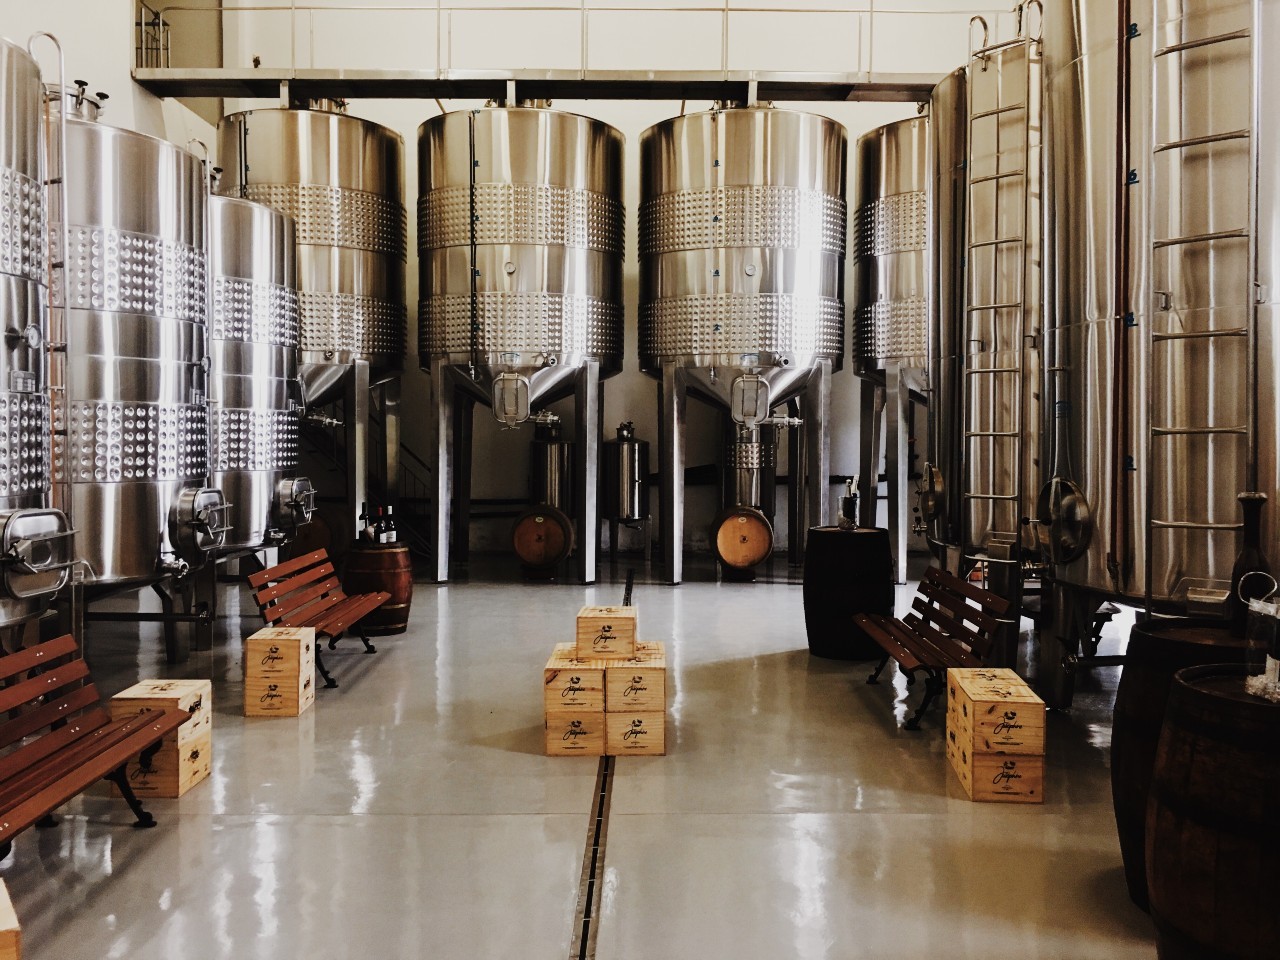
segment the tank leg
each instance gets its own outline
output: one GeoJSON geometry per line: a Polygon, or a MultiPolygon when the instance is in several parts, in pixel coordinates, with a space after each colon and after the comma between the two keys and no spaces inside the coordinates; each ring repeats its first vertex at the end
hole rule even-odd
{"type": "Polygon", "coordinates": [[[400,451],[401,443],[401,379],[397,376],[383,383],[380,388],[382,396],[385,461],[385,484],[383,492],[384,502],[392,506],[398,506],[399,500],[400,451]]]}
{"type": "Polygon", "coordinates": [[[353,531],[358,531],[360,522],[358,515],[361,504],[368,501],[367,486],[369,459],[369,421],[370,389],[369,363],[364,360],[355,360],[345,380],[344,424],[346,444],[347,470],[347,492],[353,517],[353,531]]]}
{"type": "Polygon", "coordinates": [[[831,519],[830,474],[830,435],[828,427],[831,414],[831,386],[832,364],[828,358],[818,361],[805,392],[804,438],[807,450],[806,463],[808,474],[807,493],[808,507],[805,525],[791,534],[792,542],[797,543],[802,557],[809,527],[828,525],[831,519]]]}
{"type": "Polygon", "coordinates": [[[217,575],[218,565],[211,561],[192,575],[192,590],[187,612],[200,612],[208,614],[208,619],[192,625],[193,637],[192,648],[198,651],[212,650],[213,646],[214,627],[217,619],[218,582],[217,575]]]}
{"type": "Polygon", "coordinates": [[[658,387],[659,413],[660,508],[662,553],[668,583],[679,584],[682,579],[683,524],[684,518],[684,431],[686,396],[685,372],[673,362],[664,362],[658,387]]]}
{"type": "Polygon", "coordinates": [[[891,363],[886,370],[885,439],[887,512],[887,523],[894,552],[896,583],[905,583],[907,578],[907,538],[908,534],[907,475],[909,470],[907,424],[910,402],[908,389],[899,366],[891,363]]]}
{"type": "Polygon", "coordinates": [[[475,399],[470,395],[455,391],[453,395],[453,452],[452,499],[450,507],[451,525],[451,563],[466,564],[469,559],[469,531],[473,469],[473,436],[475,399]]]}
{"type": "Polygon", "coordinates": [[[1052,615],[1047,625],[1040,630],[1036,685],[1037,691],[1051,709],[1068,710],[1074,698],[1075,664],[1079,650],[1079,638],[1092,630],[1093,615],[1097,607],[1096,601],[1080,591],[1055,583],[1052,588],[1052,615]]]}
{"type": "Polygon", "coordinates": [[[577,520],[577,556],[579,577],[584,584],[596,583],[600,540],[599,483],[599,463],[602,428],[602,391],[599,375],[599,361],[589,359],[579,372],[576,388],[576,454],[577,488],[575,492],[577,520]]]}
{"type": "Polygon", "coordinates": [[[880,451],[880,433],[881,411],[883,407],[883,389],[872,380],[861,378],[859,407],[860,421],[859,500],[859,525],[865,527],[876,527],[878,518],[878,482],[880,451]]]}
{"type": "Polygon", "coordinates": [[[454,427],[453,411],[455,395],[450,368],[442,361],[432,361],[430,373],[431,381],[430,393],[434,423],[435,471],[436,487],[434,493],[435,520],[434,537],[435,582],[447,582],[449,578],[450,538],[450,509],[452,502],[454,427]]]}
{"type": "MultiPolygon", "coordinates": [[[[789,460],[788,469],[790,480],[788,487],[788,562],[794,566],[802,565],[804,556],[802,531],[806,529],[805,499],[808,451],[805,441],[804,427],[789,430],[788,445],[789,460]]],[[[795,413],[801,417],[807,412],[797,400],[795,413]]]]}

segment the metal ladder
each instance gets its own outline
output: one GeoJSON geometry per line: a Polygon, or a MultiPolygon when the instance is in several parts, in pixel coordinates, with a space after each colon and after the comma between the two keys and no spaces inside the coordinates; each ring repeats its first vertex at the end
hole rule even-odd
{"type": "MultiPolygon", "coordinates": [[[[1247,222],[1196,234],[1157,235],[1152,212],[1150,275],[1153,279],[1152,318],[1147,335],[1152,389],[1148,391],[1147,596],[1151,596],[1158,552],[1169,536],[1157,538],[1157,531],[1204,531],[1209,539],[1216,532],[1234,532],[1243,529],[1242,522],[1209,521],[1212,509],[1214,486],[1208,483],[1189,483],[1186,516],[1155,516],[1155,479],[1169,474],[1168,463],[1175,456],[1178,437],[1236,436],[1244,440],[1245,490],[1257,490],[1257,244],[1258,145],[1256,137],[1258,110],[1256,33],[1259,13],[1257,0],[1250,4],[1250,26],[1200,38],[1182,40],[1153,51],[1151,197],[1177,196],[1177,184],[1161,182],[1161,156],[1172,155],[1172,164],[1181,170],[1187,151],[1213,144],[1240,141],[1248,143],[1247,222]],[[1245,423],[1212,423],[1202,426],[1159,422],[1156,384],[1161,383],[1161,371],[1173,367],[1169,349],[1193,339],[1218,343],[1238,339],[1247,341],[1245,423]],[[1168,58],[1217,47],[1226,53],[1242,49],[1249,58],[1248,89],[1236,92],[1237,102],[1248,103],[1249,128],[1216,131],[1195,136],[1159,140],[1158,118],[1168,97],[1178,97],[1185,81],[1182,69],[1174,73],[1176,89],[1167,90],[1168,58]],[[1247,242],[1246,276],[1240,278],[1239,289],[1245,292],[1244,326],[1216,328],[1211,321],[1201,329],[1188,328],[1170,291],[1154,289],[1157,257],[1168,256],[1170,278],[1178,271],[1178,266],[1206,253],[1214,244],[1236,240],[1247,242]]],[[[1210,307],[1209,302],[1186,305],[1189,312],[1210,307]]],[[[1232,185],[1216,180],[1214,192],[1229,190],[1232,185]]],[[[1156,36],[1163,36],[1166,23],[1153,23],[1156,36]]]]}
{"type": "Polygon", "coordinates": [[[1039,170],[1029,170],[1032,146],[1031,85],[1039,81],[1040,41],[1021,30],[1014,40],[989,45],[985,19],[976,17],[970,22],[983,27],[983,43],[971,53],[968,91],[967,204],[963,378],[962,392],[965,427],[962,438],[967,488],[964,493],[966,521],[962,535],[966,559],[990,560],[974,541],[972,502],[979,501],[993,504],[987,519],[993,528],[999,525],[998,504],[1008,504],[1014,513],[1005,532],[1020,540],[1020,519],[1028,513],[1022,501],[1024,460],[1023,439],[1026,422],[1024,377],[1028,350],[1036,349],[1038,331],[1027,330],[1028,238],[1032,229],[1030,191],[1038,188],[1039,170]],[[984,365],[979,362],[999,344],[984,344],[972,335],[975,318],[985,313],[995,319],[1000,313],[1012,314],[1021,361],[1011,366],[984,365]],[[999,81],[994,107],[976,111],[974,72],[991,70],[995,58],[1001,71],[1021,47],[1021,101],[1005,102],[1008,84],[999,81]],[[975,256],[986,249],[992,251],[990,283],[993,296],[1001,288],[1003,261],[1017,257],[1017,292],[1010,301],[976,303],[975,256]],[[1000,453],[1014,462],[1012,489],[1000,489],[998,484],[976,490],[971,465],[980,459],[987,464],[996,464],[1000,453]],[[994,171],[975,177],[975,127],[981,122],[995,117],[994,171]],[[996,182],[989,224],[983,231],[976,229],[974,188],[996,182]],[[1018,235],[999,236],[1002,214],[1007,208],[1007,194],[1016,191],[1022,202],[1014,217],[1023,227],[1018,235]],[[1003,396],[1014,403],[1012,429],[997,430],[998,404],[1003,396]],[[989,419],[974,416],[973,397],[984,397],[989,419]],[[1016,131],[1013,142],[1002,140],[1001,132],[1006,120],[1012,120],[1016,131]]]}

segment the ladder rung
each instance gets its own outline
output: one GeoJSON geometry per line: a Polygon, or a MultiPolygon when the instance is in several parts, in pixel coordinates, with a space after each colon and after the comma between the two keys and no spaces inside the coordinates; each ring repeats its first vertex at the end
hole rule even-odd
{"type": "Polygon", "coordinates": [[[1168,529],[1204,530],[1211,531],[1232,531],[1244,529],[1242,523],[1216,523],[1185,521],[1174,521],[1152,520],[1150,525],[1154,528],[1168,529]]]}
{"type": "Polygon", "coordinates": [[[964,494],[965,499],[996,501],[1015,501],[1019,498],[1016,494],[1002,495],[998,494],[978,493],[969,492],[964,494]]]}
{"type": "Polygon", "coordinates": [[[1248,336],[1248,330],[1244,328],[1232,328],[1227,330],[1217,331],[1208,331],[1177,333],[1154,333],[1152,338],[1155,342],[1224,338],[1239,338],[1248,336]]]}
{"type": "Polygon", "coordinates": [[[969,244],[969,249],[976,249],[1011,244],[1020,244],[1024,242],[1024,238],[1019,236],[992,240],[974,242],[969,244]]]}
{"type": "Polygon", "coordinates": [[[1249,129],[1241,129],[1221,133],[1177,140],[1159,144],[1154,148],[1153,152],[1157,153],[1220,142],[1249,139],[1251,134],[1249,129]]]}
{"type": "Polygon", "coordinates": [[[990,310],[1022,308],[1024,303],[1020,302],[1011,302],[968,306],[966,309],[968,313],[980,312],[986,310],[990,310]]]}
{"type": "Polygon", "coordinates": [[[1020,368],[976,368],[966,370],[966,374],[972,376],[976,375],[1016,373],[1020,372],[1020,368]]]}
{"type": "Polygon", "coordinates": [[[1161,240],[1156,240],[1153,245],[1155,249],[1161,249],[1173,246],[1209,242],[1225,239],[1237,239],[1248,238],[1249,234],[1247,229],[1235,229],[1237,230],[1220,231],[1161,240]]]}
{"type": "Polygon", "coordinates": [[[978,120],[1011,112],[1026,109],[1026,103],[1019,103],[995,108],[991,110],[983,111],[973,114],[970,120],[971,125],[974,120],[978,120]]]}
{"type": "Polygon", "coordinates": [[[1152,436],[1188,436],[1211,435],[1244,435],[1248,432],[1247,427],[1242,426],[1238,427],[1187,427],[1183,428],[1161,427],[1152,427],[1152,436]]]}
{"type": "Polygon", "coordinates": [[[1157,50],[1153,56],[1160,58],[1172,54],[1226,42],[1249,38],[1251,34],[1248,28],[1236,31],[1171,45],[1157,50]]]}
{"type": "Polygon", "coordinates": [[[1025,176],[1025,170],[1016,170],[973,178],[970,182],[970,186],[988,182],[1025,176]]]}

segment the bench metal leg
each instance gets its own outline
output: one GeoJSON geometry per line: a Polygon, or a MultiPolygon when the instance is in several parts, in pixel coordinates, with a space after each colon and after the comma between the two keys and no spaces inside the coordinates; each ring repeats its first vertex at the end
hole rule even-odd
{"type": "Polygon", "coordinates": [[[118,789],[137,819],[134,826],[141,829],[150,828],[156,826],[156,820],[149,812],[144,809],[128,781],[126,774],[126,768],[122,765],[105,778],[113,783],[118,789]]]}
{"type": "Polygon", "coordinates": [[[874,685],[878,683],[879,677],[887,665],[890,659],[889,655],[885,655],[881,660],[873,673],[868,678],[866,682],[869,684],[874,685]]]}
{"type": "Polygon", "coordinates": [[[365,654],[371,654],[376,653],[376,647],[372,644],[363,630],[358,627],[354,629],[365,647],[365,654]]]}
{"type": "Polygon", "coordinates": [[[318,641],[316,644],[315,661],[316,669],[325,681],[325,688],[335,688],[339,685],[328,672],[323,663],[321,652],[321,645],[318,641]]]}
{"type": "Polygon", "coordinates": [[[55,816],[51,812],[37,820],[34,825],[36,829],[50,829],[57,826],[58,822],[55,816]]]}
{"type": "Polygon", "coordinates": [[[330,637],[328,641],[328,649],[332,651],[335,649],[342,636],[341,632],[330,637]]]}
{"type": "Polygon", "coordinates": [[[940,676],[930,674],[926,679],[925,693],[920,706],[909,720],[904,725],[904,729],[911,730],[918,730],[921,719],[935,698],[946,688],[940,676]]]}
{"type": "Polygon", "coordinates": [[[0,861],[6,860],[12,852],[12,841],[5,841],[0,844],[0,861]]]}

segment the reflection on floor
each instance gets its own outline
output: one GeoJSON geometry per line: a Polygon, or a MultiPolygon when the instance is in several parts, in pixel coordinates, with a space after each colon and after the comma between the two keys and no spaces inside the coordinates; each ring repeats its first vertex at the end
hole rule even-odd
{"type": "MultiPolygon", "coordinates": [[[[95,624],[88,656],[105,695],[147,676],[204,676],[215,681],[214,775],[181,801],[152,801],[158,828],[132,831],[124,804],[94,795],[69,804],[57,829],[24,833],[1,869],[23,923],[26,956],[35,960],[219,958],[566,958],[597,763],[541,757],[540,668],[554,642],[571,639],[574,613],[583,602],[618,602],[626,570],[614,569],[595,587],[490,582],[474,566],[468,582],[417,586],[410,632],[379,641],[376,656],[347,643],[329,657],[341,688],[320,691],[316,708],[298,721],[241,719],[239,638],[255,626],[251,600],[234,586],[225,587],[219,642],[180,668],[165,667],[156,627],[95,624]]],[[[678,589],[641,577],[635,593],[644,638],[668,641],[671,673],[669,756],[617,762],[598,935],[601,960],[692,958],[1107,958],[1154,958],[1150,921],[1126,898],[1110,804],[1107,755],[1114,668],[1083,675],[1072,714],[1050,716],[1046,804],[1040,807],[971,804],[946,769],[939,708],[916,734],[899,729],[909,708],[901,678],[872,688],[863,682],[871,666],[814,659],[807,653],[799,579],[781,562],[762,583],[722,585],[696,569],[678,589]]],[[[1112,626],[1103,652],[1115,652],[1119,630],[1112,626]]]]}

